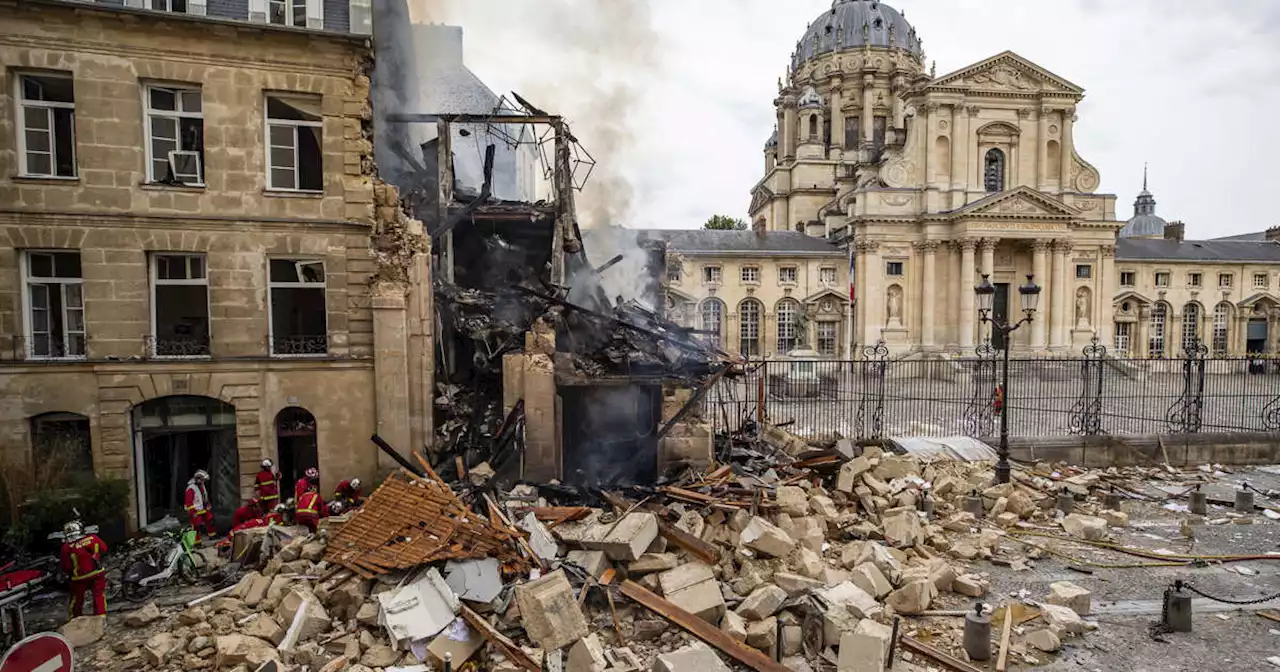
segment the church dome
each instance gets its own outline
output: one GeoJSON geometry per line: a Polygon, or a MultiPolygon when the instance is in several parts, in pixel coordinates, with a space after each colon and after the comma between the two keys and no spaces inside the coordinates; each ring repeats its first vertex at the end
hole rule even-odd
{"type": "Polygon", "coordinates": [[[1144,175],[1143,188],[1134,201],[1134,215],[1121,229],[1118,235],[1121,238],[1163,238],[1167,221],[1155,214],[1156,202],[1153,195],[1147,190],[1147,175],[1144,167],[1144,175]]]}
{"type": "Polygon", "coordinates": [[[793,62],[793,68],[824,54],[860,48],[869,45],[873,47],[894,48],[906,51],[919,58],[923,56],[922,43],[915,30],[901,13],[879,0],[834,0],[831,9],[818,17],[812,22],[798,45],[793,62]]]}
{"type": "Polygon", "coordinates": [[[766,142],[765,147],[766,150],[777,148],[779,144],[779,134],[776,125],[772,133],[772,134],[766,142]]]}

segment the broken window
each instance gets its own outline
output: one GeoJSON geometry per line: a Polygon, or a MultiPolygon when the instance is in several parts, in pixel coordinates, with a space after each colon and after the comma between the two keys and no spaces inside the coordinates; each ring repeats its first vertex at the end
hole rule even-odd
{"type": "Polygon", "coordinates": [[[19,171],[21,175],[33,177],[61,177],[70,178],[76,176],[73,79],[69,76],[55,75],[18,75],[19,108],[17,118],[18,123],[19,171]]]}
{"type": "Polygon", "coordinates": [[[799,311],[799,304],[793,299],[783,299],[776,305],[777,329],[777,349],[778,353],[784,354],[796,349],[799,345],[797,322],[799,311]]]}
{"type": "Polygon", "coordinates": [[[308,27],[309,5],[315,4],[315,11],[311,12],[319,19],[319,0],[268,0],[268,19],[270,23],[298,27],[308,27]]]}
{"type": "Polygon", "coordinates": [[[708,340],[717,345],[721,342],[723,327],[724,305],[722,301],[716,298],[709,298],[702,303],[700,311],[701,324],[699,329],[708,333],[708,340]]]}
{"type": "Polygon", "coordinates": [[[65,485],[77,478],[94,477],[89,418],[83,415],[65,412],[50,412],[31,417],[30,422],[32,456],[39,472],[48,477],[58,476],[55,482],[59,485],[65,485]]]}
{"type": "Polygon", "coordinates": [[[152,257],[152,334],[148,356],[157,357],[179,357],[208,356],[210,352],[210,328],[207,277],[204,255],[158,254],[152,257]]]}
{"type": "Polygon", "coordinates": [[[202,97],[200,89],[147,86],[146,91],[148,144],[148,179],[152,182],[203,186],[203,160],[204,156],[202,97]]]}
{"type": "Polygon", "coordinates": [[[817,350],[821,355],[832,356],[836,355],[837,343],[837,324],[834,322],[819,322],[816,329],[817,335],[817,350]]]}
{"type": "Polygon", "coordinates": [[[85,336],[80,253],[75,251],[31,251],[26,254],[24,268],[27,304],[27,356],[33,358],[79,358],[85,356],[85,336]]]}
{"type": "Polygon", "coordinates": [[[678,262],[672,262],[667,265],[667,278],[668,282],[675,283],[681,282],[682,276],[682,265],[678,262]]]}
{"type": "Polygon", "coordinates": [[[271,259],[269,263],[271,355],[322,355],[327,353],[327,314],[325,291],[325,270],[322,262],[313,260],[271,259]]]}
{"type": "Polygon", "coordinates": [[[760,302],[754,299],[745,299],[739,305],[740,338],[739,349],[740,354],[747,357],[760,356],[760,326],[762,310],[760,302]]]}
{"type": "Polygon", "coordinates": [[[319,99],[287,98],[269,95],[266,99],[268,150],[268,185],[270,189],[297,191],[322,191],[322,120],[319,99]]]}

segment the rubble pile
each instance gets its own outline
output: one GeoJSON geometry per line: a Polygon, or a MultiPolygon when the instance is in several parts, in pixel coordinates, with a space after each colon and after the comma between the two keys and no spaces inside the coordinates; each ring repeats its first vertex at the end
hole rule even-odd
{"type": "Polygon", "coordinates": [[[989,596],[989,563],[1023,570],[1053,552],[1052,539],[1088,544],[1126,521],[1103,500],[1128,481],[1160,475],[1147,470],[1082,471],[1044,465],[1015,470],[1011,483],[996,484],[990,463],[921,460],[872,445],[803,450],[778,428],[762,428],[757,452],[765,454],[787,445],[799,455],[780,454],[764,472],[747,468],[757,457],[692,472],[662,487],[598,494],[607,507],[553,505],[543,493],[571,496],[571,488],[522,484],[493,496],[469,483],[452,488],[433,473],[390,477],[360,511],[318,535],[291,540],[234,585],[177,610],[146,605],[123,618],[123,631],[105,636],[101,621],[74,620],[66,629],[78,645],[100,647],[91,660],[94,669],[251,670],[271,659],[290,669],[351,670],[445,669],[519,670],[562,669],[572,672],[647,670],[883,670],[892,656],[895,670],[970,669],[959,617],[990,601],[992,649],[1022,664],[1036,664],[1091,629],[1092,594],[1073,582],[1056,581],[1046,595],[989,596]],[[1012,636],[1000,637],[1004,620],[1011,619],[1012,636]]]}

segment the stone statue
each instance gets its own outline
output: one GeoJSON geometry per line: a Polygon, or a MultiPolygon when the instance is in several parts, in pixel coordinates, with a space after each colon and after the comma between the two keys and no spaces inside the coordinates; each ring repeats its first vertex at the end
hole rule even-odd
{"type": "Polygon", "coordinates": [[[1082,288],[1077,294],[1075,309],[1077,321],[1081,323],[1087,323],[1089,318],[1089,300],[1087,290],[1082,288]]]}
{"type": "Polygon", "coordinates": [[[902,315],[902,294],[901,289],[896,286],[889,287],[887,299],[888,317],[890,323],[900,323],[902,315]]]}

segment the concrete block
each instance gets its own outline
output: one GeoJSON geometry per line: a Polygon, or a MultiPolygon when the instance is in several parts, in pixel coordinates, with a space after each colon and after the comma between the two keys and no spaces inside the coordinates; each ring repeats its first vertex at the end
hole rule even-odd
{"type": "Polygon", "coordinates": [[[777,586],[772,584],[765,584],[754,590],[736,609],[737,613],[749,621],[757,621],[773,615],[787,598],[787,593],[777,586]]]}
{"type": "Polygon", "coordinates": [[[592,576],[599,579],[611,566],[607,556],[603,551],[574,550],[569,552],[566,556],[567,561],[577,564],[583,568],[592,576]]]}
{"type": "Polygon", "coordinates": [[[1091,592],[1077,585],[1067,581],[1058,581],[1050,584],[1050,592],[1044,601],[1051,604],[1067,607],[1071,609],[1081,616],[1091,613],[1091,592]]]}
{"type": "Polygon", "coordinates": [[[691,646],[657,656],[651,669],[654,672],[730,672],[730,668],[723,662],[714,650],[704,646],[691,646]]]}
{"type": "Polygon", "coordinates": [[[809,512],[809,498],[804,489],[796,486],[779,486],[775,496],[777,504],[783,513],[795,517],[806,516],[809,512]]]}
{"type": "Polygon", "coordinates": [[[796,543],[786,532],[762,518],[757,516],[752,518],[740,534],[740,538],[742,545],[766,556],[784,558],[790,554],[796,543]]]}
{"type": "Polygon", "coordinates": [[[634,512],[629,514],[616,524],[599,524],[598,536],[594,536],[583,541],[583,545],[586,549],[603,551],[611,560],[631,562],[637,560],[648,548],[659,533],[657,520],[651,512],[634,512]]]}
{"type": "Polygon", "coordinates": [[[517,603],[519,607],[522,623],[529,637],[540,647],[548,651],[560,649],[589,634],[588,624],[579,606],[571,585],[561,569],[534,581],[519,585],[515,589],[517,603]]]}

